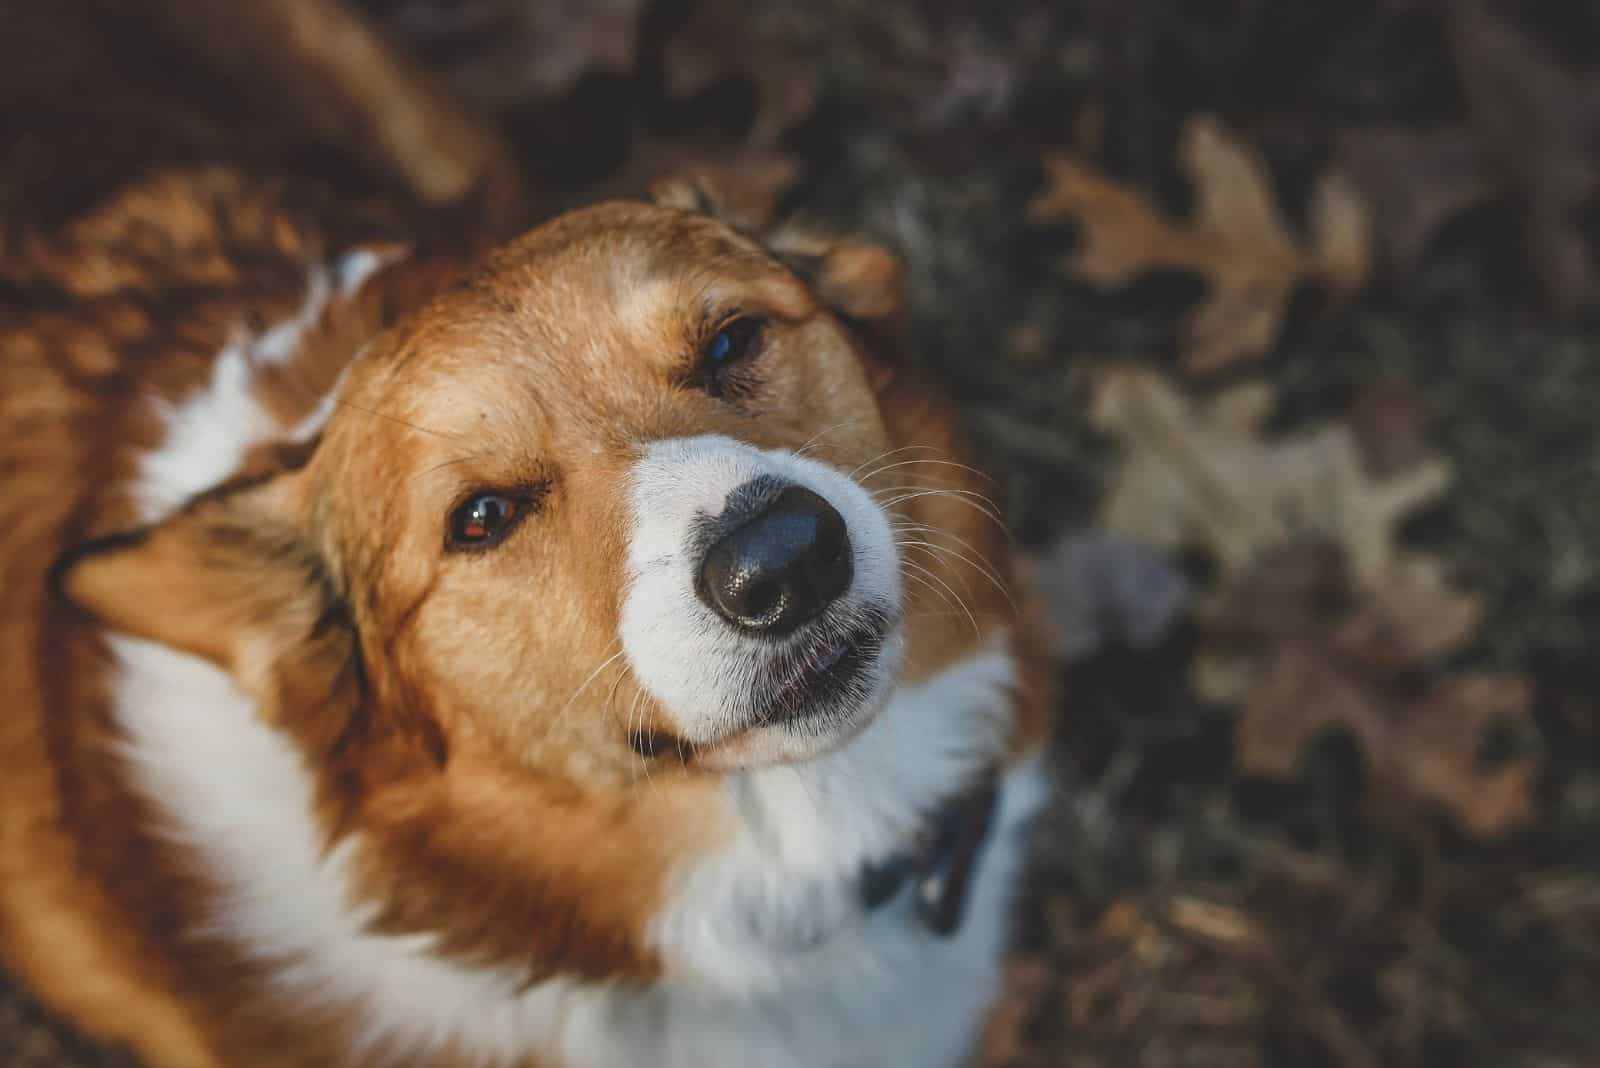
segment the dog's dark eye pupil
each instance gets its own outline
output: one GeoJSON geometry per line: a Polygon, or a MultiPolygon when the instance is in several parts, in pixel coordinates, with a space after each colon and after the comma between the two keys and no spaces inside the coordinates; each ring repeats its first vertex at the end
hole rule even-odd
{"type": "Polygon", "coordinates": [[[456,542],[464,544],[477,544],[491,539],[503,530],[516,514],[517,503],[509,497],[497,494],[484,494],[473,498],[459,508],[453,517],[451,527],[452,537],[456,542]]]}
{"type": "Polygon", "coordinates": [[[703,361],[707,367],[714,370],[734,363],[748,354],[759,334],[761,325],[758,319],[742,318],[731,321],[720,328],[703,349],[703,361]]]}

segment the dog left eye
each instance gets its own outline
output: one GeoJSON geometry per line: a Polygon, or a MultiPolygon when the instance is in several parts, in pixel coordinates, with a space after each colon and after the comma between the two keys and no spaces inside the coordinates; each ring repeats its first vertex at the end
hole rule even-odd
{"type": "Polygon", "coordinates": [[[529,504],[505,494],[485,493],[474,496],[461,505],[452,513],[449,524],[448,546],[453,549],[471,549],[487,547],[502,539],[529,504]]]}

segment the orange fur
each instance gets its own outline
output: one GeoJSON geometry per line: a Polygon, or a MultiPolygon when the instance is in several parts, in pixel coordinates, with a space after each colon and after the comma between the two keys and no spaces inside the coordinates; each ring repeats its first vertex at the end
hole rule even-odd
{"type": "MultiPolygon", "coordinates": [[[[898,306],[898,275],[882,252],[810,238],[788,251],[818,267],[809,286],[770,256],[766,244],[702,215],[628,203],[601,206],[550,222],[467,274],[454,260],[415,257],[385,269],[354,300],[334,303],[286,364],[259,380],[261,403],[287,424],[303,418],[348,367],[340,408],[315,448],[259,450],[234,480],[151,529],[94,546],[63,573],[71,606],[50,588],[49,567],[67,549],[133,525],[125,487],[137,456],[157,446],[163,431],[144,398],[182,396],[244,322],[281,319],[299,299],[307,263],[326,254],[317,225],[229,174],[158,178],[29,254],[41,297],[0,320],[0,582],[9,593],[0,618],[0,681],[0,952],[51,1005],[100,1039],[129,1043],[159,1068],[345,1065],[355,1007],[275,993],[236,945],[194,931],[213,889],[192,855],[153,832],[157,816],[131,786],[111,742],[103,651],[90,619],[206,657],[227,668],[306,758],[328,843],[359,835],[358,885],[385,931],[437,933],[439,953],[477,964],[510,964],[528,976],[649,981],[661,968],[642,936],[674,864],[725,836],[714,777],[688,757],[653,760],[647,790],[620,711],[637,704],[647,725],[660,717],[622,666],[599,678],[605,715],[565,716],[567,701],[614,648],[627,542],[622,484],[637,441],[715,432],[768,448],[802,449],[898,499],[890,510],[929,545],[904,550],[935,580],[907,588],[908,680],[923,679],[1017,622],[1008,553],[946,404],[835,318],[832,308],[879,320],[898,306]],[[681,385],[682,361],[706,326],[704,300],[763,314],[773,325],[759,387],[744,403],[720,403],[681,385]],[[535,530],[506,542],[488,561],[438,551],[451,502],[476,486],[542,486],[535,530]],[[506,626],[519,613],[539,613],[554,625],[506,626]]],[[[1014,753],[1040,744],[1053,706],[1043,652],[1025,640],[1014,753]]]]}

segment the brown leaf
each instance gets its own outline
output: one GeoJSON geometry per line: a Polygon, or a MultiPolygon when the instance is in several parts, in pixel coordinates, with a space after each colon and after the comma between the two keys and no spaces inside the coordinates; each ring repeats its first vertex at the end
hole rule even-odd
{"type": "Polygon", "coordinates": [[[1365,753],[1370,788],[1405,805],[1440,805],[1465,832],[1495,838],[1530,822],[1540,760],[1528,751],[1513,752],[1498,760],[1485,758],[1485,744],[1495,730],[1532,735],[1531,690],[1525,678],[1477,673],[1448,679],[1422,700],[1402,703],[1385,697],[1382,689],[1312,642],[1288,642],[1280,646],[1268,675],[1245,704],[1236,732],[1236,760],[1241,771],[1282,780],[1296,777],[1305,747],[1327,730],[1347,730],[1365,753]]]}
{"type": "Polygon", "coordinates": [[[1345,727],[1362,740],[1382,736],[1382,712],[1363,687],[1307,642],[1290,642],[1278,649],[1266,676],[1246,701],[1236,730],[1234,759],[1240,772],[1285,780],[1297,777],[1303,751],[1325,728],[1345,727]]]}
{"type": "Polygon", "coordinates": [[[1082,228],[1082,246],[1065,266],[1069,272],[1090,283],[1107,288],[1125,285],[1149,270],[1163,267],[1197,271],[1208,281],[1209,294],[1190,315],[1184,327],[1184,365],[1193,372],[1207,372],[1266,353],[1280,334],[1289,298],[1300,282],[1317,281],[1341,296],[1361,288],[1368,274],[1370,237],[1366,210],[1345,178],[1335,172],[1324,175],[1313,190],[1308,239],[1293,236],[1274,202],[1270,176],[1261,157],[1208,116],[1197,116],[1186,123],[1179,151],[1181,164],[1196,189],[1196,211],[1190,222],[1171,220],[1144,195],[1121,186],[1073,158],[1056,153],[1046,158],[1049,186],[1030,205],[1030,218],[1040,223],[1074,218],[1082,228]]]}
{"type": "Polygon", "coordinates": [[[1333,634],[1333,642],[1343,655],[1371,667],[1397,668],[1430,660],[1461,646],[1476,632],[1482,618],[1482,601],[1478,595],[1450,589],[1425,567],[1397,568],[1367,581],[1359,592],[1362,608],[1333,634]]]}
{"type": "Polygon", "coordinates": [[[1446,803],[1467,832],[1490,837],[1530,824],[1534,815],[1534,791],[1541,760],[1530,751],[1509,752],[1503,760],[1486,759],[1485,748],[1493,730],[1507,731],[1524,739],[1536,734],[1531,715],[1532,690],[1528,680],[1519,676],[1474,674],[1448,679],[1425,700],[1405,706],[1390,760],[1385,762],[1393,778],[1401,777],[1418,796],[1446,803]]]}
{"type": "Polygon", "coordinates": [[[1210,637],[1194,663],[1194,685],[1204,698],[1221,702],[1243,700],[1266,667],[1274,641],[1301,637],[1341,644],[1341,653],[1377,665],[1411,664],[1453,649],[1474,631],[1481,613],[1476,597],[1453,591],[1430,559],[1398,548],[1394,529],[1448,487],[1450,471],[1402,422],[1410,408],[1386,412],[1390,471],[1374,470],[1350,425],[1323,424],[1283,435],[1263,436],[1260,427],[1272,409],[1272,391],[1252,381],[1199,401],[1150,369],[1117,366],[1099,374],[1089,420],[1123,446],[1101,502],[1101,527],[1172,553],[1198,549],[1217,565],[1211,590],[1198,598],[1194,611],[1210,637]]]}
{"type": "Polygon", "coordinates": [[[1123,445],[1101,504],[1100,524],[1118,536],[1137,538],[1171,552],[1202,549],[1217,563],[1211,589],[1195,603],[1204,638],[1192,666],[1192,685],[1208,700],[1244,703],[1235,742],[1238,768],[1275,779],[1296,776],[1305,747],[1326,728],[1343,727],[1363,746],[1376,790],[1409,805],[1443,805],[1470,834],[1498,835],[1528,819],[1536,764],[1531,755],[1484,763],[1478,752],[1486,732],[1496,721],[1530,734],[1525,683],[1483,675],[1449,679],[1424,700],[1407,702],[1391,695],[1397,671],[1437,659],[1471,639],[1482,618],[1481,598],[1449,586],[1436,560],[1398,546],[1395,528],[1449,485],[1449,469],[1425,444],[1404,387],[1386,383],[1367,396],[1352,424],[1327,423],[1279,436],[1261,433],[1274,399],[1269,388],[1250,382],[1199,400],[1151,370],[1118,365],[1099,373],[1090,414],[1093,424],[1123,445]]]}

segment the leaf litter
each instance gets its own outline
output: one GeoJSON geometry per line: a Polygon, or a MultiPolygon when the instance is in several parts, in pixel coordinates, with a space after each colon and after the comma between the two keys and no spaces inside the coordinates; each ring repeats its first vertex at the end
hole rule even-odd
{"type": "MultiPolygon", "coordinates": [[[[1233,744],[1239,772],[1291,781],[1299,774],[1306,749],[1329,730],[1344,730],[1362,749],[1371,789],[1408,806],[1439,805],[1468,833],[1495,837],[1531,819],[1539,761],[1526,745],[1502,759],[1484,760],[1485,739],[1497,732],[1519,738],[1532,733],[1529,685],[1514,675],[1445,676],[1421,696],[1400,696],[1415,669],[1431,667],[1472,638],[1483,616],[1480,598],[1452,586],[1438,559],[1400,544],[1397,528],[1446,492],[1452,476],[1448,464],[1425,446],[1403,392],[1391,383],[1372,388],[1356,406],[1356,416],[1274,434],[1263,429],[1273,413],[1274,390],[1253,380],[1200,399],[1151,368],[1116,364],[1099,371],[1088,418],[1120,447],[1107,475],[1097,521],[1103,531],[1168,553],[1200,552],[1214,564],[1211,580],[1192,605],[1204,636],[1191,666],[1191,684],[1205,700],[1242,706],[1233,744]]],[[[1150,604],[1147,578],[1122,600],[1150,604]]]]}
{"type": "Polygon", "coordinates": [[[1600,182],[1600,73],[1572,70],[1479,0],[1453,0],[1439,5],[1465,113],[1458,121],[1415,127],[1386,122],[1341,131],[1336,157],[1371,208],[1383,255],[1399,282],[1413,278],[1426,248],[1443,227],[1470,209],[1495,200],[1508,210],[1520,235],[1519,254],[1552,307],[1567,313],[1600,300],[1600,279],[1583,229],[1582,208],[1600,182]]]}
{"type": "MultiPolygon", "coordinates": [[[[1076,667],[1120,647],[1151,654],[1191,620],[1197,640],[1179,658],[1182,688],[1232,709],[1228,775],[1291,781],[1328,730],[1350,735],[1365,758],[1369,811],[1414,815],[1439,809],[1476,844],[1531,824],[1542,767],[1528,675],[1488,670],[1472,647],[1491,615],[1440,553],[1412,550],[1399,532],[1450,492],[1454,474],[1431,447],[1406,386],[1375,381],[1336,419],[1322,414],[1277,431],[1276,402],[1293,387],[1275,360],[1272,379],[1200,394],[1144,367],[1111,367],[1099,375],[1088,416],[1113,445],[1097,524],[1079,525],[1034,563],[1061,627],[1057,653],[1076,667]],[[1186,574],[1179,557],[1208,558],[1210,574],[1186,574]]],[[[1496,1064],[1578,1065],[1560,1050],[1600,1048],[1588,1012],[1600,994],[1600,884],[1573,850],[1549,866],[1505,873],[1483,852],[1441,861],[1463,934],[1358,858],[1298,842],[1279,812],[1265,833],[1195,781],[1196,756],[1170,787],[1181,815],[1145,812],[1148,751],[1124,751],[1071,788],[1065,804],[1098,812],[1095,835],[1044,843],[1051,850],[1139,859],[1141,884],[1049,873],[1032,884],[1050,931],[1028,939],[1007,970],[1006,995],[985,1042],[985,1065],[1241,1065],[1285,1063],[1285,1032],[1315,1061],[1360,1066],[1401,1049],[1400,1063],[1469,1063],[1430,1057],[1422,1036],[1453,1041],[1496,1064]],[[1564,959],[1548,990],[1521,991],[1522,979],[1564,959]],[[1534,1034],[1513,1057],[1490,1027],[1534,1034]],[[1358,982],[1367,1006],[1336,996],[1358,982]]],[[[1181,367],[1192,376],[1230,370],[1278,351],[1291,300],[1307,284],[1355,302],[1380,254],[1401,282],[1427,270],[1444,227],[1484,206],[1514,219],[1525,260],[1558,307],[1582,306],[1595,290],[1582,217],[1594,191],[1600,80],[1564,67],[1474,0],[1426,5],[1457,17],[1448,49],[1464,112],[1315,132],[1329,143],[1303,205],[1289,200],[1270,168],[1258,116],[1178,115],[1177,158],[1197,207],[1180,217],[1085,161],[1132,138],[1124,113],[1089,100],[1071,138],[1085,157],[1047,156],[1048,185],[1028,212],[1034,224],[1072,221],[1082,242],[1065,269],[1094,290],[1118,289],[1170,268],[1198,276],[1208,288],[1182,325],[1181,367]]],[[[453,9],[419,0],[361,0],[428,20],[443,57],[469,37],[494,42],[489,63],[441,70],[491,111],[519,97],[568,93],[596,74],[649,87],[683,106],[736,82],[754,98],[747,127],[710,151],[679,129],[635,128],[605,191],[636,191],[663,170],[750,175],[735,213],[767,219],[806,164],[857,184],[862,160],[882,159],[904,206],[903,139],[875,130],[872,153],[835,160],[790,140],[843,66],[872,85],[934,149],[1034,152],[1040,138],[1011,124],[1048,62],[1092,72],[1108,50],[1095,36],[1051,36],[1059,16],[1037,4],[999,13],[1010,32],[947,32],[900,4],[848,5],[847,17],[875,31],[784,37],[795,12],[693,0],[663,36],[641,38],[635,0],[594,5],[478,0],[453,9]],[[852,59],[828,72],[813,61],[849,36],[852,59]]],[[[929,201],[998,206],[1013,234],[1029,230],[1015,197],[984,176],[956,175],[929,201]]],[[[1055,465],[1070,429],[1026,415],[1028,396],[982,396],[978,405],[1010,412],[1055,465]]],[[[1037,369],[1061,348],[1050,317],[1004,321],[1037,369]]],[[[1534,340],[1501,358],[1538,384],[1550,379],[1534,340]]],[[[947,256],[966,236],[952,223],[911,255],[947,256]]],[[[1600,797],[1592,770],[1559,785],[1567,798],[1600,797]]],[[[1068,674],[1067,745],[1085,733],[1068,674]]],[[[1592,698],[1574,716],[1573,738],[1594,739],[1592,698]]],[[[972,358],[964,342],[931,358],[952,368],[972,358]]],[[[1047,306],[1061,283],[1041,281],[1027,299],[1047,306]]],[[[1456,439],[1450,451],[1464,469],[1483,460],[1456,439]]],[[[969,313],[939,285],[933,299],[969,313]]]]}
{"type": "Polygon", "coordinates": [[[1276,203],[1271,177],[1261,156],[1209,115],[1191,117],[1181,135],[1177,156],[1194,189],[1196,208],[1190,220],[1173,220],[1141,192],[1129,189],[1072,156],[1058,153],[1046,156],[1047,188],[1030,203],[1029,215],[1038,224],[1074,220],[1081,229],[1081,246],[1063,265],[1068,274],[1103,289],[1124,286],[1158,267],[1195,271],[1207,281],[1208,293],[1183,324],[1182,363],[1193,373],[1211,372],[1267,354],[1281,333],[1290,300],[1297,286],[1308,281],[1322,284],[1337,297],[1358,291],[1368,276],[1371,241],[1366,207],[1346,178],[1335,171],[1320,177],[1312,192],[1307,236],[1294,235],[1276,203]]]}

